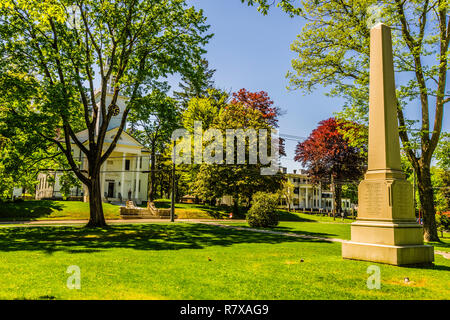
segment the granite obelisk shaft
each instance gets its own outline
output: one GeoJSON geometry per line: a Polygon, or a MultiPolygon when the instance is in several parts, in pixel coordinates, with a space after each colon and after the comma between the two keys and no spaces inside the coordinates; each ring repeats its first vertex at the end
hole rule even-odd
{"type": "Polygon", "coordinates": [[[343,258],[349,259],[362,260],[400,265],[415,264],[429,264],[434,260],[433,247],[423,245],[423,231],[422,226],[416,223],[414,211],[412,187],[401,170],[399,138],[397,120],[397,102],[395,88],[391,35],[390,28],[383,24],[378,24],[370,30],[370,84],[368,169],[358,189],[358,217],[351,227],[351,241],[344,242],[342,248],[343,258]]]}

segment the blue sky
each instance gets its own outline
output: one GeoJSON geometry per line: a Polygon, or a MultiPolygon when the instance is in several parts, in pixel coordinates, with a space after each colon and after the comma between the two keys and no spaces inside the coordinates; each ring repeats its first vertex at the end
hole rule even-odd
{"type": "MultiPolygon", "coordinates": [[[[291,61],[296,55],[290,50],[290,46],[301,29],[303,22],[300,18],[291,19],[279,9],[271,10],[267,17],[260,14],[255,7],[249,7],[238,0],[191,0],[187,2],[204,10],[207,21],[211,26],[210,31],[214,36],[206,47],[207,53],[205,57],[209,62],[210,68],[217,69],[214,78],[216,86],[233,92],[243,88],[252,91],[266,91],[277,106],[284,110],[284,114],[279,118],[280,133],[303,137],[307,137],[320,121],[331,117],[335,111],[339,111],[343,100],[324,97],[325,90],[318,90],[310,95],[304,95],[299,91],[287,91],[288,80],[284,77],[291,68],[291,61]]],[[[300,168],[300,164],[293,161],[296,141],[286,141],[286,148],[287,156],[282,158],[282,165],[288,167],[289,171],[300,168]]],[[[170,83],[175,87],[178,80],[174,80],[170,83]]]]}
{"type": "MultiPolygon", "coordinates": [[[[188,3],[204,10],[207,21],[211,26],[210,32],[215,34],[206,47],[207,51],[206,58],[209,62],[210,68],[217,69],[214,78],[216,86],[223,89],[234,91],[245,88],[251,91],[267,91],[274,103],[286,112],[279,120],[280,133],[303,137],[307,137],[313,129],[317,127],[318,122],[333,116],[333,112],[340,111],[343,104],[343,99],[325,97],[325,88],[319,88],[311,94],[305,95],[299,91],[287,91],[288,81],[285,77],[286,73],[291,70],[291,61],[296,55],[290,50],[290,46],[300,32],[304,22],[301,18],[291,18],[277,8],[272,9],[265,17],[257,11],[255,7],[249,7],[238,0],[188,0],[188,3]]],[[[287,157],[282,157],[282,165],[288,167],[289,172],[300,167],[299,163],[293,161],[294,152],[296,141],[287,141],[286,145],[287,157]]],[[[407,111],[407,115],[418,120],[419,104],[411,106],[412,113],[407,111]]],[[[170,83],[175,90],[179,79],[171,79],[170,83]]],[[[450,125],[444,118],[444,129],[448,129],[450,125]]]]}

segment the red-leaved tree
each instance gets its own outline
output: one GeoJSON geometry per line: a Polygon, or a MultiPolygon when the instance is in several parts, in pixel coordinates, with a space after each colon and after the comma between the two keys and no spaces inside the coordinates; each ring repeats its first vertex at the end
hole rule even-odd
{"type": "MultiPolygon", "coordinates": [[[[278,128],[278,117],[281,113],[281,109],[279,107],[273,106],[274,103],[269,96],[267,92],[263,91],[255,92],[251,92],[243,88],[238,91],[232,94],[233,98],[231,102],[233,104],[242,103],[247,107],[253,109],[259,110],[263,119],[270,125],[274,128],[278,128]]],[[[279,154],[286,157],[285,148],[285,142],[283,138],[279,138],[279,154]]]]}
{"type": "Polygon", "coordinates": [[[339,122],[331,118],[320,122],[318,127],[314,130],[306,140],[297,144],[294,160],[302,163],[308,174],[314,182],[322,181],[326,181],[330,182],[332,175],[335,183],[335,200],[334,207],[338,213],[341,209],[341,198],[342,184],[352,181],[360,179],[366,170],[366,164],[367,160],[362,151],[358,148],[350,145],[344,137],[343,133],[351,127],[351,124],[339,122]]]}
{"type": "Polygon", "coordinates": [[[263,91],[257,92],[253,92],[247,91],[244,87],[238,91],[232,94],[233,98],[231,103],[242,103],[246,106],[258,110],[262,113],[262,117],[273,127],[278,127],[278,120],[277,118],[280,112],[279,108],[273,106],[274,102],[270,98],[267,92],[263,91]]]}

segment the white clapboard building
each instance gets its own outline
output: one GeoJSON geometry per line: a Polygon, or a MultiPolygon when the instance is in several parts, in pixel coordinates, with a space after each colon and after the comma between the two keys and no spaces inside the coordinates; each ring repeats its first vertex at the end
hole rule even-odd
{"type": "MultiPolygon", "coordinates": [[[[139,204],[147,200],[148,177],[148,173],[149,163],[149,154],[143,145],[127,133],[123,131],[119,140],[114,150],[101,168],[101,191],[104,201],[121,203],[127,200],[132,200],[139,204]]],[[[57,170],[55,171],[43,171],[38,174],[38,184],[36,188],[36,199],[57,198],[62,198],[60,179],[63,173],[57,170]]],[[[120,110],[119,114],[111,118],[106,135],[104,145],[104,151],[108,148],[114,137],[119,127],[127,98],[119,95],[116,103],[120,110]]],[[[80,166],[81,170],[87,170],[88,162],[81,150],[74,144],[72,145],[74,157],[82,164],[80,166]]],[[[84,201],[88,201],[88,189],[84,186],[80,188],[73,187],[70,191],[70,197],[81,197],[84,201]]],[[[88,132],[85,130],[76,134],[78,139],[88,147],[88,132]]],[[[106,105],[108,106],[113,96],[111,92],[106,93],[106,105]]],[[[95,96],[97,103],[100,99],[101,91],[98,91],[95,96]]]]}
{"type": "MultiPolygon", "coordinates": [[[[292,201],[290,206],[292,209],[305,210],[316,210],[331,211],[333,207],[332,200],[332,191],[325,189],[319,184],[313,184],[308,176],[300,171],[299,174],[295,169],[293,173],[286,173],[285,175],[288,181],[294,185],[292,201]]],[[[342,209],[345,211],[349,211],[352,206],[350,199],[342,198],[341,203],[342,209]]],[[[287,206],[286,199],[282,197],[282,205],[287,206]]]]}

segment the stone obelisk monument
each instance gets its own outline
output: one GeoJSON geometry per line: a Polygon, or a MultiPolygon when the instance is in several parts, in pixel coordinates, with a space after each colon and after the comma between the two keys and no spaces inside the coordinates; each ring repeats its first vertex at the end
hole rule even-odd
{"type": "Polygon", "coordinates": [[[342,248],[343,258],[350,259],[371,261],[396,265],[419,264],[428,264],[434,262],[434,252],[432,246],[423,245],[423,230],[421,225],[416,222],[413,204],[412,186],[406,179],[401,169],[399,137],[396,112],[397,104],[395,90],[391,34],[390,28],[380,23],[372,28],[370,34],[370,77],[368,170],[358,189],[358,218],[351,226],[351,241],[344,242],[342,248]]]}

